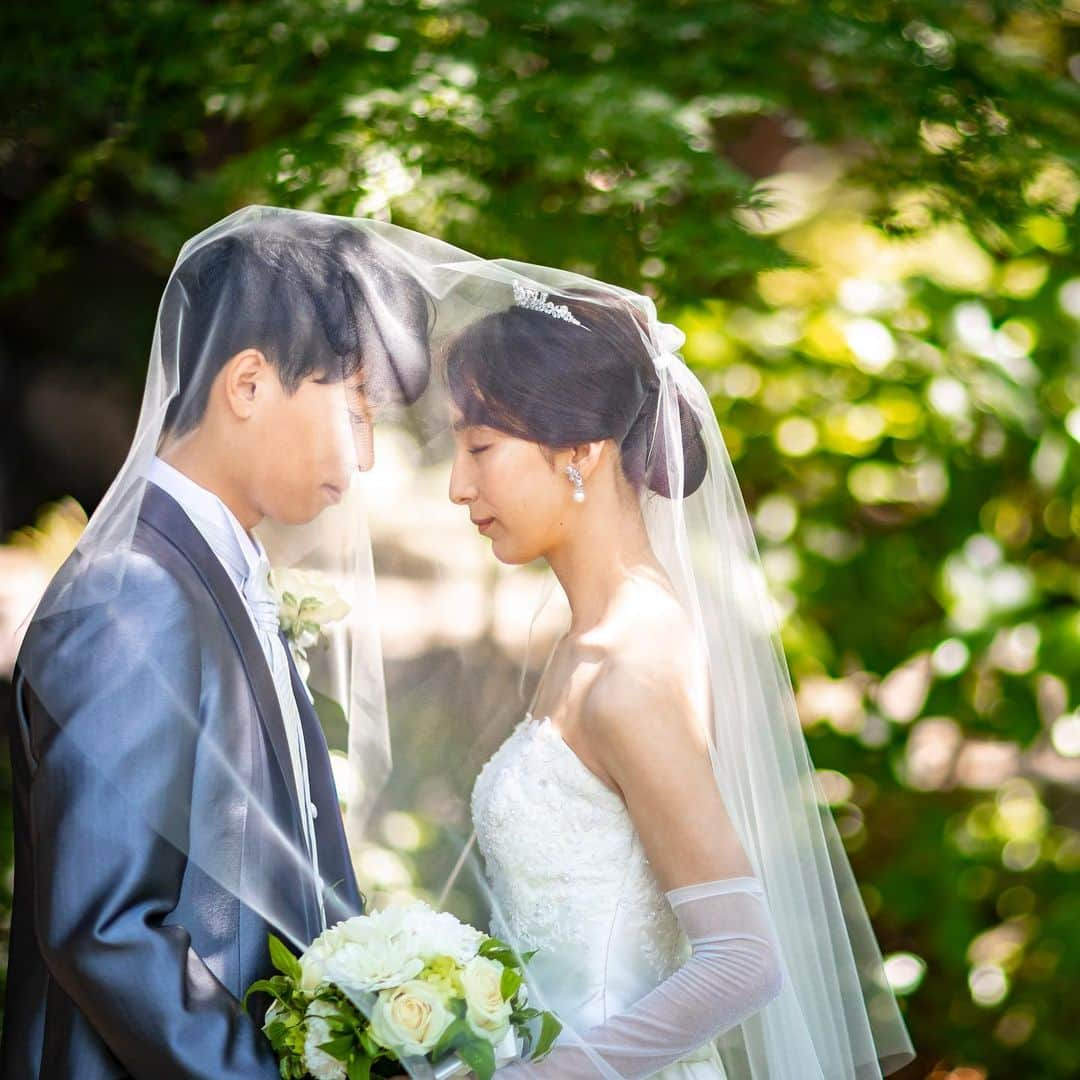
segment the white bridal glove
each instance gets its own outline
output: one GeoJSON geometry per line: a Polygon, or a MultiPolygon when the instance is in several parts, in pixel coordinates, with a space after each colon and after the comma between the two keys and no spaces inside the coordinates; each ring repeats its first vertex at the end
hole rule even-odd
{"type": "Polygon", "coordinates": [[[498,1077],[512,1080],[589,1080],[601,1075],[597,1055],[624,1080],[649,1077],[755,1013],[781,993],[783,977],[777,941],[760,880],[743,875],[674,889],[666,894],[692,948],[692,955],[680,968],[630,1008],[581,1034],[579,1042],[561,1042],[539,1064],[520,1061],[498,1070],[498,1077]]]}

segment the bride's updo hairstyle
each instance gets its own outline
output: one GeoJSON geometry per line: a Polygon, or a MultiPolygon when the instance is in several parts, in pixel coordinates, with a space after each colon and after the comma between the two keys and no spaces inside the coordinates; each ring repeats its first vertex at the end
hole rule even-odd
{"type": "MultiPolygon", "coordinates": [[[[552,302],[559,308],[564,305],[581,326],[542,311],[516,305],[484,317],[467,327],[450,343],[445,356],[445,375],[452,398],[469,426],[486,426],[554,450],[594,441],[615,440],[624,474],[636,492],[644,488],[669,498],[671,474],[656,424],[661,385],[648,346],[646,318],[628,300],[596,290],[581,289],[558,294],[552,302]]],[[[706,448],[694,412],[680,394],[678,400],[683,458],[683,497],[691,494],[701,485],[707,470],[706,448]]]]}

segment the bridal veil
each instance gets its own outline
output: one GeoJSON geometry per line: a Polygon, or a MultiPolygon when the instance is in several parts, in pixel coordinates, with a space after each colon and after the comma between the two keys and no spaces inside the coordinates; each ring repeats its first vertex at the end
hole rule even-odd
{"type": "MultiPolygon", "coordinates": [[[[518,663],[490,630],[533,610],[534,572],[480,566],[472,537],[459,542],[449,522],[461,513],[447,504],[426,524],[404,508],[410,498],[445,499],[450,449],[447,393],[438,366],[449,345],[483,317],[518,304],[562,323],[571,297],[581,332],[590,333],[588,312],[616,304],[632,312],[650,363],[640,376],[640,401],[626,425],[637,423],[642,512],[652,546],[670,579],[706,660],[711,697],[709,752],[716,785],[769,907],[784,970],[783,989],[764,1008],[717,1036],[729,1080],[866,1080],[896,1071],[915,1056],[854,876],[807,749],[753,530],[707,391],[679,354],[683,334],[660,320],[650,298],[573,272],[501,259],[487,260],[392,224],[252,206],[223,219],[183,245],[160,305],[139,422],[125,464],[33,616],[40,628],[86,606],[113,605],[122,595],[149,463],[167,436],[185,429],[178,373],[216,350],[233,348],[271,320],[289,348],[361,368],[376,414],[375,469],[355,477],[345,498],[305,525],[263,523],[257,530],[280,581],[310,592],[307,623],[294,638],[336,758],[349,835],[361,857],[370,844],[376,808],[414,811],[419,827],[462,840],[454,852],[412,842],[414,881],[438,898],[456,861],[468,865],[467,786],[507,716],[505,685],[491,676],[518,663]],[[517,610],[475,611],[467,584],[482,576],[516,581],[517,610]],[[222,254],[267,263],[272,289],[237,286],[222,254]],[[217,301],[193,320],[189,296],[194,288],[216,290],[217,301]],[[343,340],[327,339],[324,306],[347,331],[343,340]],[[383,445],[401,480],[396,488],[381,473],[383,445]],[[454,607],[453,628],[440,630],[435,605],[454,607]],[[402,609],[417,612],[414,626],[396,625],[402,609]]],[[[86,759],[109,771],[119,799],[209,875],[275,924],[275,884],[206,844],[214,808],[197,804],[189,790],[141,792],[126,782],[125,765],[86,746],[86,759]]],[[[64,724],[63,688],[51,685],[49,653],[31,649],[22,659],[26,679],[58,722],[57,738],[86,739],[76,724],[64,724]]],[[[134,613],[128,653],[141,671],[140,693],[168,695],[172,690],[134,613]]],[[[218,747],[201,745],[198,717],[190,716],[182,733],[228,784],[231,764],[218,747]]],[[[246,811],[269,845],[281,845],[268,810],[251,799],[246,811]]],[[[477,873],[463,875],[452,897],[483,881],[477,873]]],[[[618,1076],[593,1049],[597,1076],[618,1076]]],[[[283,606],[304,600],[284,587],[283,606]]],[[[295,948],[308,944],[283,925],[295,948]]]]}

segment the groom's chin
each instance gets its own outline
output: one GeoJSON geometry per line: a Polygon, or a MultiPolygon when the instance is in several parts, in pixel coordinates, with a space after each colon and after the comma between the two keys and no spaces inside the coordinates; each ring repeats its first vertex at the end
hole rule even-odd
{"type": "Polygon", "coordinates": [[[292,498],[265,509],[265,517],[276,524],[284,526],[303,526],[311,523],[327,508],[340,502],[343,495],[335,489],[331,491],[328,487],[318,491],[304,499],[292,498]]]}

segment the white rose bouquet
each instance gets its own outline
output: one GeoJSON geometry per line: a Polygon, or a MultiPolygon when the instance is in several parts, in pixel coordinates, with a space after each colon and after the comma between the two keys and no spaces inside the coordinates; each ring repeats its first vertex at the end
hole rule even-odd
{"type": "Polygon", "coordinates": [[[547,1054],[562,1027],[553,1014],[527,1007],[522,967],[534,953],[518,957],[506,944],[419,902],[345,920],[328,929],[297,959],[279,939],[270,934],[270,958],[279,975],[255,982],[246,993],[266,992],[273,998],[263,1029],[279,1058],[282,1080],[362,1080],[401,1073],[400,1061],[424,1057],[432,1066],[455,1054],[480,1080],[490,1080],[499,1058],[515,1056],[518,1039],[533,1061],[547,1054]]]}

